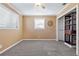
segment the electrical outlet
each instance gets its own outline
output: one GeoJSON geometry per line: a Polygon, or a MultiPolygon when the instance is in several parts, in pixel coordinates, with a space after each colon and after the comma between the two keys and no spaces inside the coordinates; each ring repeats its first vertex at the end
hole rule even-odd
{"type": "Polygon", "coordinates": [[[0,48],[1,50],[2,46],[0,43],[0,48]]]}

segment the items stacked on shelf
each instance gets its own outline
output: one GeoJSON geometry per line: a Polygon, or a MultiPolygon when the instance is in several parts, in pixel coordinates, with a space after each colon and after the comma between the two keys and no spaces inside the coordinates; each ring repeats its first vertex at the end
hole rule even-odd
{"type": "Polygon", "coordinates": [[[73,12],[65,16],[65,42],[73,46],[74,45],[76,45],[76,12],[73,12]]]}

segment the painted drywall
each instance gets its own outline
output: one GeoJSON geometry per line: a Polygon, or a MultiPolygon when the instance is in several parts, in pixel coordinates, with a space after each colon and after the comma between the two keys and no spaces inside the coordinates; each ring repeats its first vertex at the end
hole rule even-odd
{"type": "Polygon", "coordinates": [[[65,21],[64,17],[62,17],[58,19],[58,40],[64,41],[64,22],[65,24],[64,20],[65,21]]]}
{"type": "Polygon", "coordinates": [[[23,38],[26,39],[56,39],[56,16],[24,16],[23,19],[23,38]],[[45,29],[43,30],[35,30],[34,27],[34,19],[36,18],[39,17],[40,18],[41,17],[45,18],[45,29]],[[53,24],[50,28],[50,25],[49,27],[47,23],[50,19],[53,23],[53,24]]]}
{"type": "MultiPolygon", "coordinates": [[[[19,28],[17,29],[0,29],[0,46],[3,46],[0,48],[0,52],[4,50],[13,44],[17,42],[22,39],[22,16],[18,14],[16,12],[9,8],[9,10],[10,10],[17,14],[18,15],[19,15],[19,20],[18,18],[19,22],[19,28]]],[[[7,12],[9,12],[8,10],[7,12]]],[[[1,20],[1,19],[0,18],[0,20],[1,20]]]]}

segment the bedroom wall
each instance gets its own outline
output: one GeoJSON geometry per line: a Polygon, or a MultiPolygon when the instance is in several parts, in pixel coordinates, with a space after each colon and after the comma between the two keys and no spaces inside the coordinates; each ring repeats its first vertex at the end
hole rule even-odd
{"type": "MultiPolygon", "coordinates": [[[[22,39],[22,16],[17,13],[10,8],[8,6],[9,10],[6,12],[10,12],[8,11],[10,10],[15,13],[19,16],[19,29],[0,29],[0,52],[4,50],[13,44],[17,42],[22,39]]],[[[7,8],[7,5],[6,6],[7,8]]],[[[1,19],[0,18],[0,20],[1,20],[1,19]]]]}
{"type": "Polygon", "coordinates": [[[24,16],[23,19],[23,38],[26,39],[56,39],[56,16],[24,16]],[[45,29],[44,30],[40,30],[39,28],[39,30],[35,30],[34,27],[34,19],[38,17],[42,17],[45,18],[45,29]],[[47,24],[47,23],[50,19],[53,23],[53,24],[50,28],[47,24]]]}

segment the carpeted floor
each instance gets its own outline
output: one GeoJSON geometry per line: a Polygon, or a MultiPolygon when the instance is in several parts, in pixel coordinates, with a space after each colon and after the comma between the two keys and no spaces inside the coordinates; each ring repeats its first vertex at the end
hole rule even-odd
{"type": "Polygon", "coordinates": [[[49,40],[45,41],[47,40],[25,40],[21,42],[7,51],[0,55],[3,56],[75,56],[76,54],[76,50],[71,48],[70,48],[63,43],[64,42],[59,41],[59,42],[51,40],[47,41],[49,40]]]}

